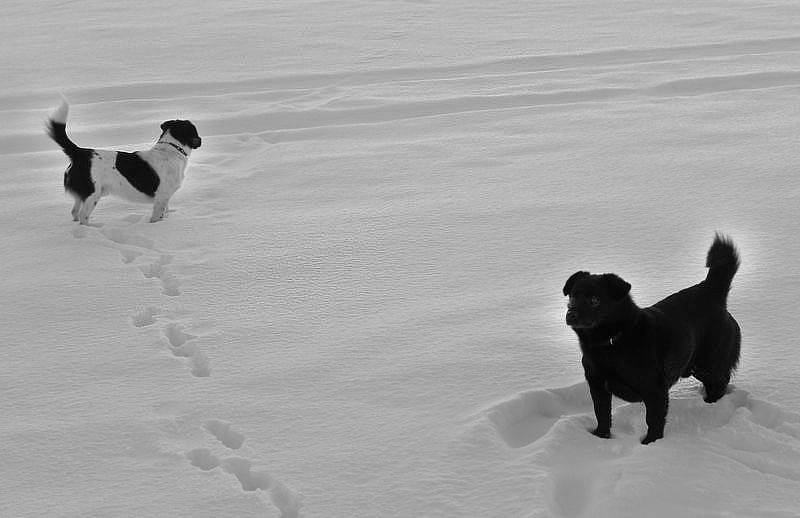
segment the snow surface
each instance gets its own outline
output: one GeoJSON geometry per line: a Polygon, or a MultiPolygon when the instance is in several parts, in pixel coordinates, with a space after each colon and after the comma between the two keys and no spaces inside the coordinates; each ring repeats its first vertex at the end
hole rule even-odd
{"type": "Polygon", "coordinates": [[[1,24],[0,333],[0,516],[7,517],[387,517],[481,517],[800,516],[800,398],[796,317],[799,251],[800,3],[793,0],[599,1],[383,1],[70,2],[5,0],[1,24]],[[577,269],[616,272],[632,283],[634,297],[643,306],[704,277],[703,258],[716,229],[732,235],[744,256],[729,302],[743,329],[743,356],[731,393],[714,405],[705,405],[691,380],[673,388],[665,438],[645,448],[642,405],[616,403],[611,441],[587,433],[594,422],[575,338],[564,322],[563,281],[577,269]],[[66,159],[45,136],[42,124],[64,93],[72,102],[69,133],[81,145],[132,150],[151,145],[163,119],[193,119],[203,138],[165,222],[148,224],[148,207],[103,198],[88,228],[73,224],[60,183],[66,159]]]}

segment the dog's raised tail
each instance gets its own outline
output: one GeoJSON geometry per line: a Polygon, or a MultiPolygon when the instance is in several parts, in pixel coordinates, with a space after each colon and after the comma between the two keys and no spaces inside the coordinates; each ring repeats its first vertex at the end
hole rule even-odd
{"type": "Polygon", "coordinates": [[[709,269],[705,282],[709,286],[715,289],[721,295],[724,304],[730,289],[732,280],[740,265],[740,258],[735,246],[730,238],[718,233],[707,254],[706,265],[709,269]]]}
{"type": "Polygon", "coordinates": [[[63,150],[71,159],[81,149],[66,135],[66,122],[69,110],[69,105],[65,98],[62,98],[62,103],[51,115],[47,123],[47,131],[49,135],[63,150]]]}

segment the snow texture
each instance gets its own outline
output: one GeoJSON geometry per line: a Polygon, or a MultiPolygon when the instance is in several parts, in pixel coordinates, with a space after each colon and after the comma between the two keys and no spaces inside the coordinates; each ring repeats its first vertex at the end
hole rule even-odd
{"type": "Polygon", "coordinates": [[[793,0],[603,1],[269,1],[108,3],[6,0],[3,4],[0,91],[0,346],[4,360],[0,383],[0,516],[7,517],[542,517],[795,517],[800,515],[800,356],[794,323],[800,255],[800,146],[800,4],[793,0]],[[728,302],[743,331],[742,359],[729,394],[713,405],[703,403],[697,382],[686,380],[672,389],[665,439],[643,447],[644,407],[615,400],[611,440],[596,439],[587,431],[595,424],[575,337],[564,323],[563,282],[576,270],[617,273],[631,283],[634,299],[644,306],[705,277],[704,258],[716,230],[732,236],[743,256],[728,302]],[[63,95],[70,100],[68,133],[81,146],[132,151],[152,146],[165,119],[191,119],[203,138],[164,222],[148,223],[148,207],[104,197],[87,227],[73,223],[61,184],[66,161],[42,126],[63,95]]]}

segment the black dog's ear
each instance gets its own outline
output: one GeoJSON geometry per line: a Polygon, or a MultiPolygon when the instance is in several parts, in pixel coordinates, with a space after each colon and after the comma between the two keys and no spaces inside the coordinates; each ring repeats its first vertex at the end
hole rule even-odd
{"type": "Polygon", "coordinates": [[[563,295],[566,296],[570,293],[575,282],[590,275],[590,273],[585,271],[579,271],[570,276],[566,282],[563,289],[563,295]]]}
{"type": "Polygon", "coordinates": [[[175,121],[171,120],[170,121],[166,121],[162,123],[160,127],[163,130],[161,131],[166,131],[172,126],[175,121]]]}
{"type": "Polygon", "coordinates": [[[609,295],[611,296],[613,300],[617,300],[621,299],[629,293],[631,288],[631,285],[615,274],[603,274],[602,278],[608,290],[609,295]]]}

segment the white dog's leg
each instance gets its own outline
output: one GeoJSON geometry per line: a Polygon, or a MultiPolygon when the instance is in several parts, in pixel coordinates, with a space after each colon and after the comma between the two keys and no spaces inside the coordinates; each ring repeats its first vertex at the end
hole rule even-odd
{"type": "Polygon", "coordinates": [[[71,214],[73,219],[73,221],[79,221],[79,215],[78,217],[80,206],[81,208],[81,203],[82,203],[80,199],[76,197],[75,200],[74,204],[71,210],[71,214]]]}
{"type": "Polygon", "coordinates": [[[97,191],[83,201],[79,210],[78,211],[78,220],[80,224],[87,225],[89,217],[96,206],[100,198],[100,194],[97,191]]]}
{"type": "Polygon", "coordinates": [[[156,199],[153,208],[152,215],[150,221],[152,223],[159,221],[163,219],[167,211],[167,207],[169,200],[168,198],[166,199],[156,199]]]}

